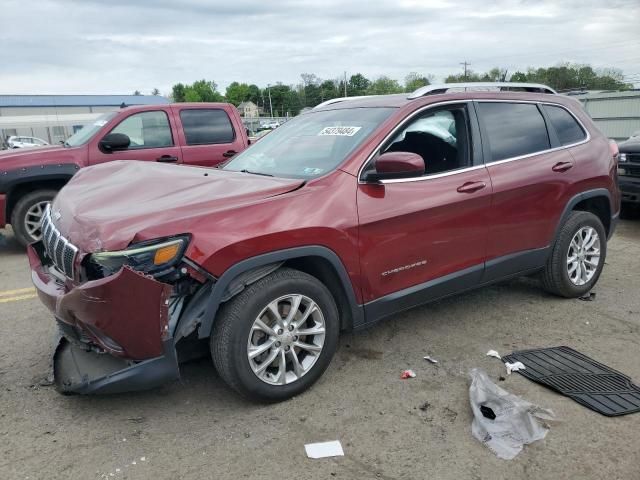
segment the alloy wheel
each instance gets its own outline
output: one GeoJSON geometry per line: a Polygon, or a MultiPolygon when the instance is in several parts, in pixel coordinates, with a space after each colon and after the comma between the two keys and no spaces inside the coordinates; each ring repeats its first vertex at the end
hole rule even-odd
{"type": "Polygon", "coordinates": [[[247,348],[247,356],[252,370],[257,377],[264,382],[273,385],[285,385],[296,381],[310,371],[318,359],[323,349],[325,337],[325,319],[320,307],[309,297],[299,294],[290,294],[278,298],[270,302],[255,319],[250,330],[247,348]]]}
{"type": "Polygon", "coordinates": [[[592,279],[597,270],[600,260],[600,239],[596,230],[589,226],[584,226],[577,231],[573,237],[570,243],[567,255],[567,271],[570,281],[575,285],[580,286],[586,284],[592,279]]]}
{"type": "Polygon", "coordinates": [[[50,201],[40,201],[31,206],[27,211],[24,220],[25,232],[35,241],[40,240],[42,234],[41,227],[42,218],[47,207],[50,203],[50,201]]]}

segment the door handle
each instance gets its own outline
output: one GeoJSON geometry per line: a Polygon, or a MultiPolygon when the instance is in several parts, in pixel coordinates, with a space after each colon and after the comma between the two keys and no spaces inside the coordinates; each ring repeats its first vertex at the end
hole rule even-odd
{"type": "Polygon", "coordinates": [[[557,162],[551,169],[555,172],[564,172],[572,168],[574,163],[570,162],[557,162]]]}
{"type": "Polygon", "coordinates": [[[237,154],[237,152],[233,150],[229,150],[229,151],[222,153],[223,157],[228,158],[232,157],[237,154]]]}
{"type": "Polygon", "coordinates": [[[170,155],[162,155],[156,159],[156,161],[164,163],[174,163],[179,161],[178,157],[170,155]]]}
{"type": "Polygon", "coordinates": [[[482,189],[486,187],[486,186],[485,182],[477,181],[479,182],[466,182],[462,185],[457,188],[458,193],[472,193],[482,189]]]}

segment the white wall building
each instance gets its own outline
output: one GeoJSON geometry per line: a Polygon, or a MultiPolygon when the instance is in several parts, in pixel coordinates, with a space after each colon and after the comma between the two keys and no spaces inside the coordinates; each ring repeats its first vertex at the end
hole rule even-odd
{"type": "Polygon", "coordinates": [[[164,97],[141,95],[0,95],[0,147],[9,136],[30,136],[40,138],[51,144],[55,144],[66,139],[86,124],[90,122],[103,113],[116,110],[123,104],[128,105],[144,105],[165,104],[170,102],[164,97]]]}

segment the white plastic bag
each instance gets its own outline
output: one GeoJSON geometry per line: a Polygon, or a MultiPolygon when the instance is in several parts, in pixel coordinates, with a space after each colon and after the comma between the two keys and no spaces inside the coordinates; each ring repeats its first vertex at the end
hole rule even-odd
{"type": "Polygon", "coordinates": [[[500,388],[488,378],[486,372],[480,369],[472,369],[470,373],[471,383],[469,392],[471,405],[474,416],[472,423],[472,433],[474,437],[483,443],[501,459],[513,459],[522,449],[524,445],[544,438],[550,428],[543,420],[554,420],[555,416],[551,410],[543,409],[524,400],[500,388]],[[481,411],[482,406],[486,412],[492,411],[495,415],[495,419],[486,418],[481,411]]]}

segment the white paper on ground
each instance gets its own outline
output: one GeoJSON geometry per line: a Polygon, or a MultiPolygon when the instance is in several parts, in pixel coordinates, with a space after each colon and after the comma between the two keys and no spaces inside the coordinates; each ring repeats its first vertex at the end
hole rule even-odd
{"type": "Polygon", "coordinates": [[[489,350],[486,355],[487,356],[494,357],[500,359],[501,359],[501,357],[497,351],[493,350],[489,350]]]}
{"type": "Polygon", "coordinates": [[[305,444],[305,450],[309,458],[315,459],[338,456],[344,456],[344,454],[340,441],[334,441],[324,442],[309,444],[305,444]]]}
{"type": "Polygon", "coordinates": [[[507,369],[507,374],[511,374],[511,372],[516,371],[523,370],[525,369],[525,365],[520,362],[508,363],[510,362],[505,362],[505,365],[507,369]]]}

